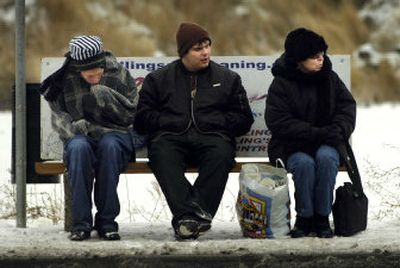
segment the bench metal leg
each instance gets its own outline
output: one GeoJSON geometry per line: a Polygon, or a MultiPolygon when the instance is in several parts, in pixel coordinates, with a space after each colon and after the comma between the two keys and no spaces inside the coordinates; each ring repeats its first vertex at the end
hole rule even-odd
{"type": "Polygon", "coordinates": [[[68,173],[66,169],[63,175],[64,195],[64,230],[68,232],[72,230],[72,195],[69,183],[68,173]]]}

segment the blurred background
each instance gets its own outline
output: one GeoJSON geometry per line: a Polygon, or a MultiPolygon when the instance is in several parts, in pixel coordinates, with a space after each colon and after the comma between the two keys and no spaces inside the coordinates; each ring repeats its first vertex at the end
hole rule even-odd
{"type": "MultiPolygon", "coordinates": [[[[41,57],[61,57],[68,49],[68,42],[72,36],[80,34],[100,35],[106,48],[118,56],[176,56],[175,32],[180,22],[185,21],[195,22],[203,26],[210,32],[213,42],[213,55],[258,55],[273,55],[282,53],[284,41],[287,33],[297,27],[309,28],[323,35],[329,45],[328,54],[350,54],[352,58],[352,91],[358,102],[365,105],[384,102],[400,102],[400,0],[394,0],[242,0],[204,0],[200,1],[182,0],[82,0],[78,1],[64,0],[26,0],[26,48],[27,82],[35,83],[40,82],[41,57]]],[[[14,82],[15,54],[15,15],[14,0],[0,0],[0,110],[11,110],[11,89],[14,82]]]]}

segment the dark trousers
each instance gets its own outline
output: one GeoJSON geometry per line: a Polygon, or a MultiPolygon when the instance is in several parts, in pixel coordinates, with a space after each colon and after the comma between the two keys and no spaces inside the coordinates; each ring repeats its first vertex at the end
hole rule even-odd
{"type": "Polygon", "coordinates": [[[93,225],[92,208],[92,190],[94,185],[94,200],[97,210],[95,217],[95,228],[105,231],[118,231],[118,224],[114,221],[120,211],[120,205],[117,193],[117,188],[120,173],[125,169],[133,153],[133,147],[130,134],[126,134],[117,132],[106,133],[99,141],[83,135],[78,135],[71,139],[65,144],[64,151],[64,161],[67,167],[70,183],[72,195],[73,230],[91,231],[93,225]]]}
{"type": "Polygon", "coordinates": [[[165,196],[170,209],[173,215],[172,224],[178,220],[184,215],[189,214],[195,214],[202,218],[211,220],[216,213],[225,189],[226,184],[229,173],[233,166],[235,154],[235,147],[233,143],[221,136],[217,135],[207,135],[201,134],[192,128],[187,133],[180,135],[164,135],[151,141],[149,145],[149,154],[150,165],[155,176],[165,196]],[[199,166],[198,176],[193,185],[186,179],[185,174],[187,164],[192,162],[199,166]]]}

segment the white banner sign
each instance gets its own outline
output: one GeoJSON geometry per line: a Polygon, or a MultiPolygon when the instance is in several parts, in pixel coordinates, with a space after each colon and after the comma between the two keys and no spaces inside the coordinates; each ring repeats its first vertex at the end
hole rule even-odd
{"type": "MultiPolygon", "coordinates": [[[[267,157],[267,145],[269,138],[268,132],[264,120],[265,101],[268,88],[273,78],[271,71],[272,64],[279,55],[274,56],[215,56],[211,58],[218,63],[236,72],[241,76],[244,87],[247,93],[255,121],[250,131],[244,136],[237,138],[237,157],[267,157]]],[[[41,157],[43,160],[58,159],[62,159],[62,142],[59,140],[58,135],[51,127],[51,111],[46,101],[42,97],[41,104],[41,157]]],[[[139,89],[140,89],[145,76],[150,72],[162,67],[177,58],[173,57],[121,57],[117,60],[122,63],[131,73],[134,78],[139,89]]],[[[350,57],[347,55],[336,55],[331,57],[333,68],[338,74],[350,90],[350,57]]],[[[62,64],[65,58],[42,58],[41,75],[41,81],[58,69],[62,64]]],[[[144,147],[137,151],[137,157],[142,158],[147,157],[147,153],[144,147]]],[[[138,143],[137,147],[142,147],[138,143]]]]}

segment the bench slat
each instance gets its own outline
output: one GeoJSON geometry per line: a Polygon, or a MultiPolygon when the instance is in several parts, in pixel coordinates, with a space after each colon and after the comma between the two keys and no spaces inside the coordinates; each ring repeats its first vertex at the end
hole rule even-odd
{"type": "MultiPolygon", "coordinates": [[[[35,170],[37,174],[44,175],[52,175],[63,174],[65,170],[65,167],[62,161],[46,161],[42,162],[35,162],[35,170]]],[[[129,162],[127,169],[122,173],[135,174],[141,174],[152,173],[152,172],[147,162],[129,162]]],[[[232,169],[231,172],[240,172],[241,166],[248,162],[237,162],[232,169]]],[[[189,166],[186,172],[197,172],[198,168],[194,166],[189,166]]],[[[257,163],[261,163],[265,164],[269,162],[256,162],[257,163]]]]}
{"type": "MultiPolygon", "coordinates": [[[[41,162],[35,162],[35,170],[37,174],[44,175],[54,175],[63,174],[65,170],[65,167],[62,161],[45,161],[41,162]]],[[[135,174],[142,174],[153,173],[148,165],[148,162],[142,161],[136,162],[129,162],[127,169],[122,173],[135,174]]],[[[236,162],[234,166],[231,171],[236,173],[240,172],[242,165],[248,163],[252,163],[269,164],[269,162],[236,162]]],[[[198,168],[194,166],[190,166],[187,170],[187,172],[197,172],[198,168]]],[[[342,166],[339,169],[339,171],[346,171],[346,167],[342,166]]]]}

